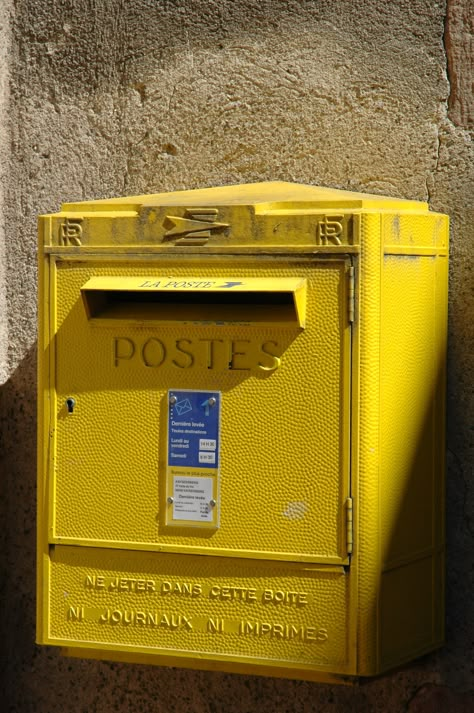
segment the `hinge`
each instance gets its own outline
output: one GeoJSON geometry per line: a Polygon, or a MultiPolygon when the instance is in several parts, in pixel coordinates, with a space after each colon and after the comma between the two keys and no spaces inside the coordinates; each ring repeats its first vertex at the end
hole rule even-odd
{"type": "Polygon", "coordinates": [[[347,553],[351,554],[353,550],[353,499],[350,497],[345,500],[346,516],[346,535],[347,553]]]}
{"type": "Polygon", "coordinates": [[[355,305],[355,270],[354,266],[350,266],[348,272],[349,285],[348,286],[348,318],[350,323],[354,323],[355,305]]]}

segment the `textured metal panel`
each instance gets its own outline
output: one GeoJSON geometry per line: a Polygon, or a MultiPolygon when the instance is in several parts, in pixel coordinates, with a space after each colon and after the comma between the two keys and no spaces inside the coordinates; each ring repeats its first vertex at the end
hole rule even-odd
{"type": "Polygon", "coordinates": [[[411,250],[431,248],[446,252],[448,245],[448,235],[446,229],[446,216],[439,214],[401,214],[386,214],[381,216],[382,223],[383,243],[386,252],[393,248],[409,254],[411,250]]]}
{"type": "Polygon", "coordinates": [[[380,450],[379,427],[380,392],[379,368],[380,360],[380,311],[381,289],[381,217],[378,213],[361,217],[361,239],[362,249],[360,271],[360,319],[358,332],[360,355],[360,393],[355,396],[354,407],[359,409],[360,429],[359,449],[358,494],[359,507],[356,511],[358,538],[357,556],[358,564],[358,670],[362,675],[372,675],[378,670],[378,644],[377,617],[380,580],[379,517],[379,488],[380,450]]]}
{"type": "Polygon", "coordinates": [[[231,657],[237,662],[323,670],[344,673],[354,672],[354,661],[350,662],[348,655],[348,611],[346,606],[348,578],[341,567],[310,568],[299,565],[220,558],[138,552],[57,546],[51,556],[48,642],[69,646],[76,644],[102,646],[113,651],[124,650],[142,654],[196,656],[219,660],[231,657]]]}
{"type": "Polygon", "coordinates": [[[385,670],[421,655],[432,649],[434,644],[440,642],[433,639],[433,625],[436,593],[433,588],[434,571],[432,557],[420,559],[384,573],[381,580],[380,606],[381,612],[380,628],[381,648],[380,669],[385,670]]]}
{"type": "Polygon", "coordinates": [[[296,558],[342,560],[346,557],[344,501],[348,494],[349,384],[350,350],[345,260],[309,261],[289,264],[285,261],[214,263],[203,268],[210,279],[231,273],[234,277],[307,278],[306,329],[242,325],[159,325],[113,320],[108,327],[88,322],[79,290],[92,276],[118,275],[157,276],[164,271],[182,278],[196,270],[175,261],[159,268],[151,260],[147,264],[57,263],[57,316],[56,357],[57,421],[55,425],[56,461],[54,492],[55,538],[153,548],[198,548],[203,551],[296,558]],[[169,389],[212,389],[222,391],[221,498],[221,527],[212,533],[164,527],[165,392],[169,389]],[[75,398],[74,413],[67,413],[67,397],[75,398]],[[278,361],[271,354],[281,355],[281,367],[274,368],[278,361]]]}
{"type": "Polygon", "coordinates": [[[435,335],[436,313],[435,306],[436,260],[442,258],[413,256],[385,256],[384,264],[382,312],[381,429],[382,446],[380,480],[381,502],[381,534],[383,566],[387,567],[404,558],[425,555],[434,545],[434,495],[435,459],[432,454],[437,448],[435,433],[436,386],[441,355],[437,353],[435,335]]]}

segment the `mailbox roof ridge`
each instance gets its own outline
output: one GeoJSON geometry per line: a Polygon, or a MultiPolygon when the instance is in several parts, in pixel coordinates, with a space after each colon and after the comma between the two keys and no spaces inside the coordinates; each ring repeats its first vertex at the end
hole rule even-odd
{"type": "Polygon", "coordinates": [[[229,205],[263,205],[268,208],[317,207],[321,203],[321,208],[328,207],[335,208],[339,203],[343,208],[409,210],[425,210],[429,207],[424,202],[374,194],[357,192],[328,187],[281,181],[268,181],[255,183],[225,185],[221,186],[96,200],[65,203],[61,206],[63,211],[84,211],[85,209],[94,211],[139,209],[143,206],[196,206],[194,207],[229,205]]]}

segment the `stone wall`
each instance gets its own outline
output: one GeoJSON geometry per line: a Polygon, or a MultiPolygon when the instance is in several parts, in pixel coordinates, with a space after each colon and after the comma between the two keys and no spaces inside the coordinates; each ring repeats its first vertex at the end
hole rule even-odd
{"type": "Polygon", "coordinates": [[[474,485],[473,460],[473,289],[472,258],[474,233],[472,132],[474,128],[472,0],[364,0],[124,0],[4,0],[0,5],[0,319],[1,527],[4,670],[7,710],[39,713],[109,711],[194,711],[198,713],[303,711],[466,712],[474,707],[472,695],[474,485]],[[452,220],[449,353],[447,643],[444,649],[382,679],[354,687],[338,687],[290,681],[66,659],[56,650],[34,646],[36,302],[36,215],[57,210],[61,202],[231,183],[281,179],[430,201],[432,209],[449,213],[452,220]]]}

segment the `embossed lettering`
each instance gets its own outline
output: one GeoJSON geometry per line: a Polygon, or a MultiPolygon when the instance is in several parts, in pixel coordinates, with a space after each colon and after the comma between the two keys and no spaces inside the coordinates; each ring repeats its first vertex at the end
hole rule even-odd
{"type": "Polygon", "coordinates": [[[172,631],[181,630],[189,631],[193,629],[192,620],[183,614],[153,611],[138,611],[130,609],[125,610],[115,609],[116,610],[106,609],[99,617],[98,621],[102,624],[109,624],[115,626],[132,626],[160,628],[172,631]]]}
{"type": "Polygon", "coordinates": [[[326,245],[330,244],[337,245],[342,245],[341,238],[343,231],[343,215],[335,215],[333,216],[325,216],[323,220],[321,220],[317,223],[316,236],[316,242],[320,245],[326,245]]]}
{"type": "Polygon", "coordinates": [[[107,588],[112,591],[116,590],[120,592],[134,592],[138,591],[145,592],[154,592],[156,589],[154,580],[137,579],[133,578],[123,578],[115,577],[108,582],[107,588]]]}
{"type": "Polygon", "coordinates": [[[60,224],[59,233],[59,244],[63,246],[71,246],[78,247],[82,245],[82,219],[78,218],[74,219],[70,219],[66,218],[64,222],[60,224]]]}
{"type": "Polygon", "coordinates": [[[126,337],[116,337],[113,341],[113,354],[114,366],[117,367],[120,360],[128,360],[132,359],[135,353],[135,346],[134,342],[130,339],[126,337]]]}
{"type": "Polygon", "coordinates": [[[256,589],[252,588],[241,587],[226,585],[218,586],[220,585],[214,585],[209,592],[209,599],[218,599],[224,601],[256,601],[257,599],[256,589]]]}
{"type": "Polygon", "coordinates": [[[280,365],[280,358],[274,353],[278,346],[277,342],[271,340],[262,344],[260,348],[261,354],[266,357],[270,357],[270,359],[265,359],[266,363],[258,362],[258,366],[261,370],[270,372],[276,370],[280,365]],[[269,348],[272,344],[273,349],[269,348]]]}
{"type": "Polygon", "coordinates": [[[193,628],[191,621],[187,617],[183,615],[163,614],[160,621],[159,626],[165,628],[169,629],[174,630],[181,628],[185,628],[187,630],[192,630],[193,628]]]}
{"type": "Polygon", "coordinates": [[[242,359],[239,359],[239,357],[247,357],[248,355],[247,351],[245,351],[245,344],[251,344],[250,340],[240,340],[236,341],[232,341],[231,344],[229,366],[230,370],[243,370],[247,371],[250,370],[250,366],[246,364],[242,359]]]}
{"type": "Polygon", "coordinates": [[[263,622],[258,621],[240,620],[238,633],[243,636],[259,637],[264,637],[273,639],[296,640],[304,642],[311,642],[322,643],[328,640],[328,631],[324,628],[318,628],[313,626],[295,625],[285,623],[263,622]]]}
{"type": "Polygon", "coordinates": [[[175,595],[185,597],[199,597],[202,593],[202,586],[198,583],[185,583],[177,582],[163,581],[161,584],[161,594],[166,595],[175,595]]]}
{"type": "Polygon", "coordinates": [[[247,371],[258,369],[270,373],[280,367],[282,347],[277,341],[270,340],[252,345],[250,340],[227,340],[210,338],[193,340],[188,338],[169,339],[159,338],[153,336],[140,343],[128,337],[113,337],[112,354],[114,367],[122,367],[128,362],[154,369],[170,366],[179,369],[187,369],[196,368],[214,370],[247,371]]]}
{"type": "Polygon", "coordinates": [[[225,619],[212,619],[210,618],[207,623],[207,631],[210,633],[224,633],[225,629],[225,619]]]}
{"type": "Polygon", "coordinates": [[[200,339],[199,342],[203,343],[208,345],[206,352],[206,366],[209,370],[214,368],[214,360],[215,354],[214,345],[217,343],[223,343],[223,340],[219,339],[200,339]]]}
{"type": "Polygon", "coordinates": [[[173,359],[172,362],[176,367],[184,369],[187,368],[191,368],[194,364],[194,355],[190,352],[184,349],[180,344],[186,343],[190,346],[192,344],[191,340],[187,339],[178,339],[176,342],[176,349],[180,354],[184,354],[187,358],[184,364],[176,361],[176,359],[173,359]]]}
{"type": "Polygon", "coordinates": [[[76,607],[70,606],[67,613],[67,619],[70,621],[77,621],[82,622],[85,618],[85,612],[84,607],[76,607]]]}
{"type": "Polygon", "coordinates": [[[105,589],[105,579],[103,576],[87,575],[85,581],[85,589],[105,589]]]}
{"type": "Polygon", "coordinates": [[[142,360],[145,366],[155,368],[162,366],[166,358],[166,347],[162,341],[154,337],[150,337],[142,346],[141,353],[142,360]]]}
{"type": "Polygon", "coordinates": [[[263,591],[262,598],[262,603],[272,603],[276,605],[280,604],[299,607],[304,606],[308,603],[308,594],[303,592],[289,591],[267,589],[263,591]]]}

